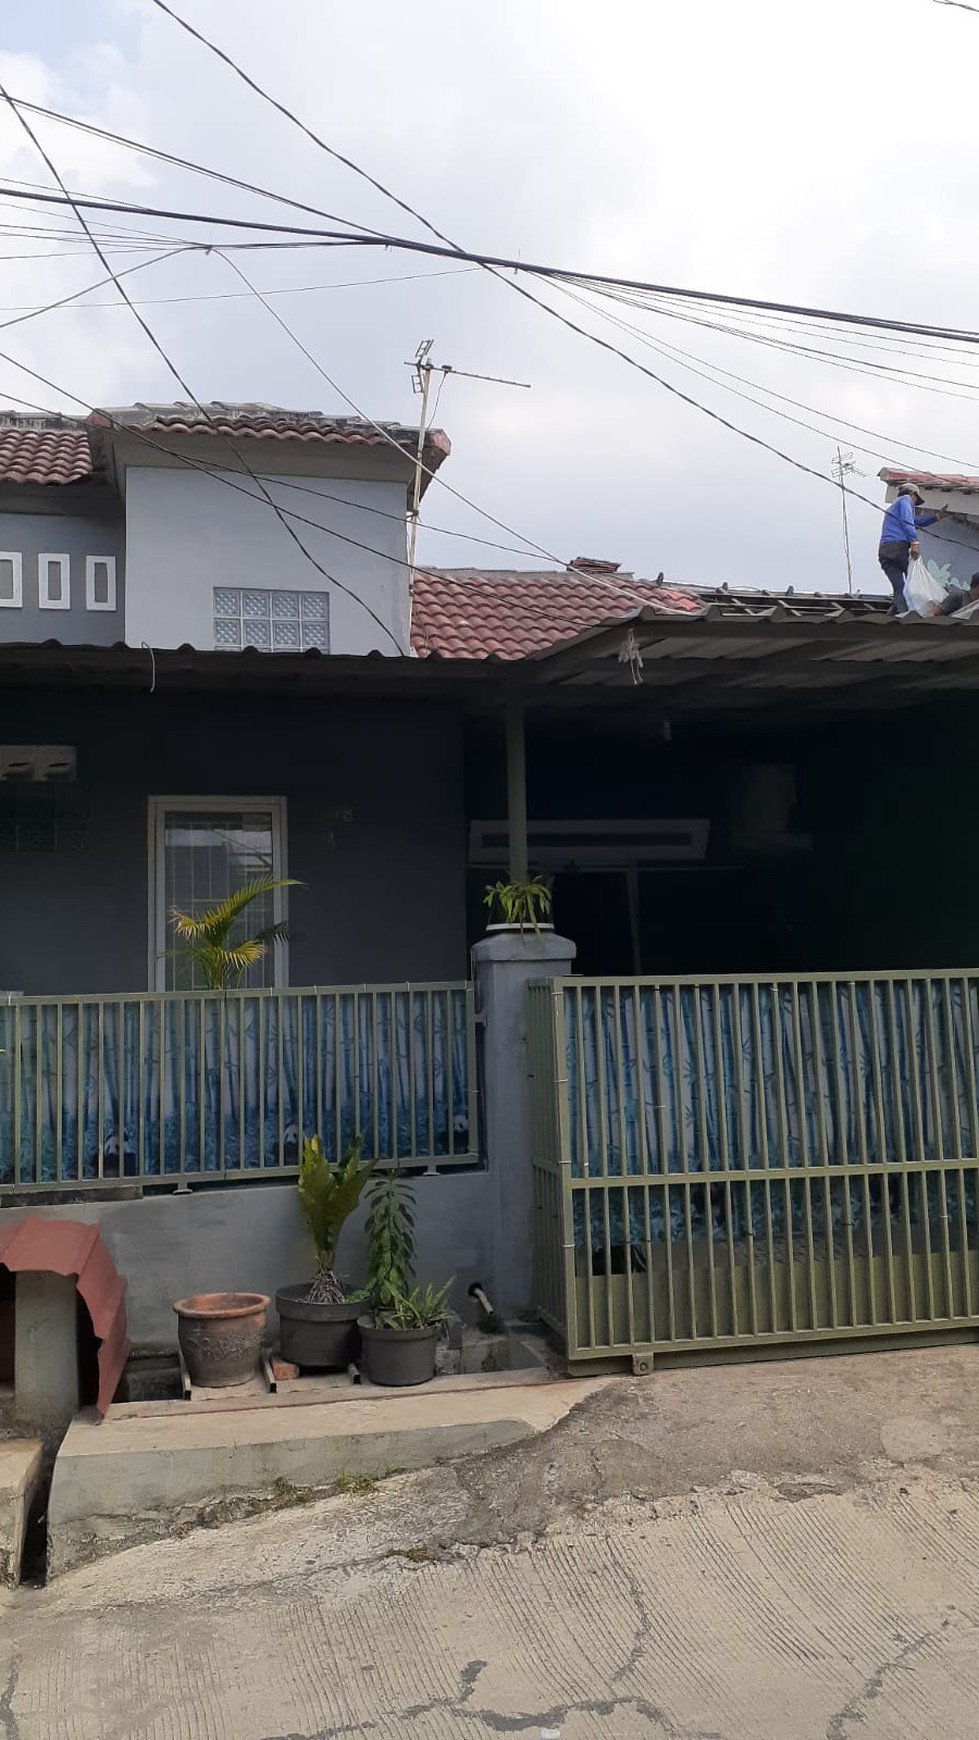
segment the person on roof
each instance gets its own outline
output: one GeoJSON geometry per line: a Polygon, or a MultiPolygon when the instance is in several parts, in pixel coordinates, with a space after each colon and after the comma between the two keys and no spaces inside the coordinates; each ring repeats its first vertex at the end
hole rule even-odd
{"type": "Polygon", "coordinates": [[[922,497],[914,484],[905,483],[900,486],[896,499],[885,510],[878,555],[879,563],[891,584],[894,596],[893,610],[896,615],[906,614],[908,609],[904,591],[910,560],[918,557],[920,553],[917,532],[943,517],[944,509],[932,514],[922,514],[914,511],[924,505],[922,497]]]}

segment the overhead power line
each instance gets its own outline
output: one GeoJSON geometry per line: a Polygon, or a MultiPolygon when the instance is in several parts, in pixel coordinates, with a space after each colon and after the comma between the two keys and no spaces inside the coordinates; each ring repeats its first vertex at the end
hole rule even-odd
{"type": "MultiPolygon", "coordinates": [[[[476,271],[477,267],[461,267],[422,273],[403,274],[312,285],[287,286],[264,290],[263,294],[272,297],[300,295],[412,282],[464,275],[476,271]]],[[[233,300],[253,300],[252,292],[242,290],[135,299],[137,306],[144,307],[233,300]]],[[[86,302],[81,305],[84,309],[118,308],[123,305],[117,300],[86,302]]],[[[0,305],[0,313],[21,313],[36,309],[34,304],[0,305]]],[[[184,244],[171,252],[200,252],[197,244],[184,244]]],[[[112,280],[104,280],[75,294],[80,297],[112,280]]],[[[127,269],[133,271],[141,269],[141,265],[155,263],[148,261],[127,269]]],[[[51,309],[59,304],[50,304],[51,309]]]]}
{"type": "MultiPolygon", "coordinates": [[[[109,212],[241,230],[290,238],[284,246],[311,244],[407,251],[451,260],[546,281],[552,279],[587,287],[632,290],[736,309],[759,310],[839,324],[949,341],[968,346],[979,346],[979,331],[736,295],[724,292],[698,290],[541,263],[449,245],[440,245],[391,234],[360,234],[347,230],[332,230],[181,210],[81,196],[32,193],[7,188],[4,196],[79,209],[109,212]]],[[[258,243],[236,243],[235,248],[262,246],[258,243]]]]}
{"type": "MultiPolygon", "coordinates": [[[[329,573],[303,542],[285,514],[275,501],[264,482],[252,469],[247,460],[227,439],[201,403],[146,321],[128,297],[128,293],[112,269],[97,240],[91,233],[83,215],[78,211],[77,216],[105,270],[114,280],[119,293],[129,306],[137,323],[175,380],[230,452],[237,466],[246,471],[302,554],[329,583],[352,598],[376,624],[400,654],[411,649],[403,648],[394,633],[361,596],[329,573]]],[[[0,96],[8,103],[59,187],[67,194],[67,190],[59,172],[34,132],[29,121],[19,111],[15,103],[0,82],[0,96]]]]}
{"type": "MultiPolygon", "coordinates": [[[[420,223],[441,245],[408,243],[416,252],[441,253],[447,247],[454,258],[470,258],[498,277],[504,269],[543,279],[566,279],[570,274],[546,266],[540,273],[528,263],[472,253],[459,247],[421,213],[351,159],[328,144],[287,107],[269,94],[227,53],[201,33],[164,0],[152,0],[156,6],[218,58],[263,100],[271,105],[319,147],[420,223]]],[[[883,330],[909,332],[931,337],[952,337],[964,343],[979,344],[979,333],[968,333],[869,316],[851,316],[835,311],[733,296],[727,293],[699,293],[584,273],[575,275],[582,286],[614,283],[619,287],[677,295],[690,300],[708,300],[720,306],[767,310],[883,330]]],[[[572,320],[514,279],[501,280],[568,329],[620,359],[693,408],[801,472],[836,487],[835,479],[789,454],[708,407],[616,346],[572,320]]],[[[293,333],[289,335],[324,377],[330,378],[293,333]]],[[[289,330],[279,314],[266,301],[265,306],[281,326],[289,330]]],[[[878,504],[852,491],[856,497],[879,512],[878,504]]]]}
{"type": "MultiPolygon", "coordinates": [[[[198,399],[149,326],[130,299],[126,291],[112,272],[97,240],[92,236],[88,224],[80,212],[76,214],[79,223],[91,241],[93,247],[106,270],[114,280],[119,293],[127,303],[141,328],[181,388],[187,395],[205,421],[222,441],[237,465],[246,472],[267,503],[302,553],[325,579],[358,603],[392,642],[399,653],[410,651],[410,648],[402,649],[396,637],[387,626],[364,601],[360,596],[333,575],[327,571],[302,541],[289,522],[292,518],[301,521],[302,517],[281,509],[268,490],[264,482],[253,470],[244,456],[235,448],[198,399]]],[[[19,112],[15,101],[11,99],[1,83],[0,85],[0,97],[7,101],[56,182],[65,192],[70,201],[63,181],[56,167],[36,137],[28,121],[19,112]]],[[[335,532],[332,527],[324,527],[315,522],[307,521],[318,529],[325,531],[330,535],[339,536],[343,541],[357,546],[385,559],[390,559],[388,553],[378,551],[349,536],[335,532]]],[[[619,583],[603,581],[609,591],[614,592],[621,602],[626,598],[641,605],[648,601],[639,594],[631,591],[619,583]]],[[[568,565],[538,545],[537,549],[550,560],[555,561],[560,569],[568,565]]],[[[380,425],[374,424],[386,440],[397,446],[387,430],[380,425]]],[[[234,266],[254,295],[254,287],[249,285],[238,267],[234,266]]],[[[36,371],[24,370],[39,379],[43,379],[36,371]]],[[[512,530],[502,522],[493,521],[506,530],[512,530]]],[[[247,489],[243,491],[253,499],[252,492],[247,489]]],[[[233,481],[225,476],[222,480],[229,483],[233,481]]],[[[18,366],[23,367],[13,359],[7,358],[18,366]]],[[[277,321],[280,317],[271,309],[277,321]]],[[[475,511],[486,512],[477,508],[475,511]]],[[[487,514],[486,518],[494,518],[487,514]]],[[[408,566],[404,563],[399,565],[408,566]]]]}
{"type": "Polygon", "coordinates": [[[81,119],[18,97],[13,99],[21,109],[159,161],[242,191],[254,194],[299,211],[378,236],[380,232],[355,220],[340,217],[317,206],[184,157],[144,143],[81,119]]]}

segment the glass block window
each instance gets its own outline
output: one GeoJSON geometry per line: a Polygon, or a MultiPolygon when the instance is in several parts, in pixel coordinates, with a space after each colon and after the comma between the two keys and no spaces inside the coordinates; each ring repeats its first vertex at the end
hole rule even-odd
{"type": "Polygon", "coordinates": [[[216,649],[240,649],[248,647],[269,651],[329,651],[329,594],[324,592],[218,587],[213,593],[214,643],[216,649]]]}

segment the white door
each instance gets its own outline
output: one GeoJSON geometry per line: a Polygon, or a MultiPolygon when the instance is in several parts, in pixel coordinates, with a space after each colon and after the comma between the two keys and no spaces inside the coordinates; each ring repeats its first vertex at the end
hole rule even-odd
{"type": "MultiPolygon", "coordinates": [[[[192,964],[182,957],[173,932],[172,913],[174,908],[195,916],[249,882],[269,874],[279,881],[285,877],[285,800],[278,798],[207,798],[161,797],[150,799],[150,944],[149,985],[158,990],[190,990],[203,988],[192,964]]],[[[285,918],[285,889],[276,889],[255,899],[240,922],[239,936],[251,935],[285,918]]],[[[288,984],[287,945],[282,942],[268,950],[262,960],[245,976],[242,985],[253,988],[288,984]]]]}

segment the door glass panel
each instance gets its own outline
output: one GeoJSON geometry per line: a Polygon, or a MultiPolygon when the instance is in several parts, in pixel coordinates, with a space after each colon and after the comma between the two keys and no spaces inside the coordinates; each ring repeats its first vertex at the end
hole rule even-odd
{"type": "MultiPolygon", "coordinates": [[[[181,954],[179,941],[174,937],[171,914],[174,908],[196,917],[250,881],[266,875],[277,875],[274,821],[271,811],[167,810],[163,823],[163,861],[166,934],[161,946],[166,952],[166,988],[172,990],[204,989],[199,969],[181,954]]],[[[230,942],[254,935],[274,922],[274,895],[270,892],[255,899],[231,932],[230,942]]],[[[275,950],[271,949],[243,978],[242,987],[272,986],[275,981],[275,950]]]]}

